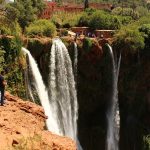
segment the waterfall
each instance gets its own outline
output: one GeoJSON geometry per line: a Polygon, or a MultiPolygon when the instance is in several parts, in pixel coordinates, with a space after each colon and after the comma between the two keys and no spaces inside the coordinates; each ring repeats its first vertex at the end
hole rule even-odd
{"type": "Polygon", "coordinates": [[[108,46],[112,61],[113,69],[112,67],[113,71],[112,73],[113,79],[113,84],[111,104],[107,113],[108,124],[107,137],[107,150],[119,150],[118,141],[119,143],[119,134],[120,122],[120,118],[118,102],[118,92],[117,88],[119,72],[121,58],[121,54],[119,57],[119,59],[118,63],[115,63],[114,55],[112,49],[110,45],[108,43],[107,47],[108,46]]]}
{"type": "Polygon", "coordinates": [[[50,97],[54,111],[55,111],[55,118],[56,120],[62,135],[64,135],[70,137],[76,141],[77,141],[77,124],[78,110],[77,95],[76,91],[75,84],[72,67],[72,63],[67,49],[60,39],[56,38],[52,40],[54,41],[53,42],[51,50],[50,64],[49,69],[50,67],[49,82],[50,82],[49,87],[50,97]]]}
{"type": "Polygon", "coordinates": [[[48,116],[48,120],[47,118],[46,122],[48,129],[49,130],[55,133],[59,133],[59,129],[53,115],[52,106],[50,104],[49,100],[48,93],[45,86],[41,75],[37,65],[34,59],[28,50],[24,48],[22,48],[22,50],[28,57],[29,61],[29,65],[30,67],[34,78],[35,88],[39,97],[41,103],[44,109],[46,117],[47,116],[48,116]]]}
{"type": "Polygon", "coordinates": [[[77,83],[77,73],[78,65],[77,67],[78,63],[77,65],[78,61],[78,51],[76,42],[74,42],[74,75],[76,83],[77,83]]]}
{"type": "Polygon", "coordinates": [[[25,82],[26,92],[26,96],[28,98],[26,99],[31,98],[31,100],[35,103],[34,97],[32,93],[31,86],[30,81],[29,83],[29,79],[28,72],[29,72],[28,67],[25,69],[24,70],[24,74],[25,82]]]}

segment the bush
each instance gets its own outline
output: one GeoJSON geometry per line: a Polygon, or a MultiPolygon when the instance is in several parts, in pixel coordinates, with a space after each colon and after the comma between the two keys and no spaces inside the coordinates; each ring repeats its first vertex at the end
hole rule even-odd
{"type": "Polygon", "coordinates": [[[98,12],[94,12],[91,16],[91,18],[89,22],[89,26],[94,29],[119,29],[121,25],[121,23],[117,17],[115,16],[110,15],[110,14],[103,11],[96,11],[98,12]]]}
{"type": "Polygon", "coordinates": [[[136,8],[136,10],[139,14],[140,17],[148,15],[148,9],[142,6],[140,6],[136,8]]]}
{"type": "Polygon", "coordinates": [[[148,35],[150,36],[150,24],[143,24],[140,28],[139,30],[142,32],[143,32],[148,35]]]}
{"type": "Polygon", "coordinates": [[[150,135],[146,135],[148,136],[144,136],[143,140],[144,142],[144,150],[150,150],[150,135]]]}
{"type": "Polygon", "coordinates": [[[89,22],[91,17],[89,17],[91,16],[86,13],[83,13],[78,22],[78,26],[89,26],[89,22]]]}
{"type": "Polygon", "coordinates": [[[68,31],[65,29],[61,29],[60,32],[60,36],[67,36],[68,35],[68,31]]]}
{"type": "Polygon", "coordinates": [[[23,78],[23,70],[21,65],[20,62],[21,59],[20,58],[22,44],[21,40],[17,37],[10,38],[6,37],[2,37],[0,40],[0,45],[2,46],[0,50],[0,58],[1,64],[0,69],[6,70],[4,71],[6,72],[5,77],[6,79],[8,84],[7,86],[7,90],[13,94],[17,95],[23,98],[25,98],[25,90],[23,78]]]}
{"type": "Polygon", "coordinates": [[[117,46],[118,47],[123,49],[127,51],[129,51],[133,53],[137,51],[138,50],[143,49],[145,44],[144,41],[144,37],[143,33],[139,32],[138,28],[134,26],[129,26],[131,27],[122,27],[120,31],[115,35],[115,43],[117,46]]]}
{"type": "Polygon", "coordinates": [[[42,19],[37,21],[36,21],[29,25],[30,26],[26,28],[26,34],[29,36],[34,37],[35,35],[42,36],[52,37],[56,35],[56,26],[55,28],[54,24],[47,20],[42,19]]]}
{"type": "Polygon", "coordinates": [[[11,23],[11,25],[6,24],[8,25],[4,24],[0,24],[0,31],[2,35],[13,35],[11,36],[15,35],[13,36],[20,35],[22,31],[18,23],[16,22],[12,22],[14,23],[11,23]]]}
{"type": "Polygon", "coordinates": [[[11,35],[11,29],[5,26],[1,26],[0,29],[1,34],[4,35],[11,35]]]}
{"type": "Polygon", "coordinates": [[[139,18],[140,16],[139,12],[137,11],[133,11],[133,9],[131,8],[124,8],[122,9],[121,7],[117,7],[113,9],[112,12],[113,15],[118,15],[125,16],[129,16],[135,19],[139,18]]]}
{"type": "Polygon", "coordinates": [[[143,48],[147,51],[144,51],[148,54],[147,55],[149,54],[146,52],[150,52],[150,24],[143,24],[139,29],[139,31],[144,33],[145,35],[144,39],[145,37],[145,48],[143,48]]]}
{"type": "Polygon", "coordinates": [[[92,44],[93,44],[91,39],[89,38],[85,38],[83,41],[83,48],[85,52],[89,52],[91,50],[92,44]]]}
{"type": "Polygon", "coordinates": [[[77,26],[81,15],[81,13],[75,14],[77,13],[60,13],[62,14],[57,14],[53,15],[53,18],[52,16],[51,20],[59,29],[60,27],[69,28],[75,26],[77,26]]]}
{"type": "Polygon", "coordinates": [[[122,25],[126,25],[130,24],[133,20],[134,19],[130,16],[117,16],[118,19],[122,25]]]}

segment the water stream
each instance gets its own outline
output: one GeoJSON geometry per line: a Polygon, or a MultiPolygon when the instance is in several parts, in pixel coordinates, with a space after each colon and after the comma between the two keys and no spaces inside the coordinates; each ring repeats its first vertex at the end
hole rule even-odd
{"type": "Polygon", "coordinates": [[[119,150],[118,141],[119,143],[119,136],[120,122],[120,118],[118,102],[118,87],[117,89],[118,81],[119,72],[120,66],[121,56],[120,54],[118,63],[115,62],[114,53],[113,55],[112,47],[109,45],[107,45],[109,49],[110,54],[112,61],[112,68],[113,66],[112,71],[113,69],[112,73],[113,81],[111,101],[111,106],[109,106],[109,109],[107,113],[108,126],[107,135],[107,139],[106,144],[107,150],[119,150]]]}
{"type": "MultiPolygon", "coordinates": [[[[48,117],[48,119],[46,121],[47,126],[48,130],[49,130],[55,133],[59,133],[59,129],[58,128],[57,123],[54,118],[52,108],[49,101],[48,93],[44,84],[42,77],[38,68],[38,66],[34,59],[28,50],[24,48],[22,48],[22,50],[28,57],[29,61],[29,65],[30,67],[34,78],[35,88],[39,97],[41,103],[44,109],[46,117],[47,115],[48,117]]],[[[31,90],[30,92],[32,92],[31,90]]]]}
{"type": "Polygon", "coordinates": [[[60,131],[61,129],[61,134],[70,137],[76,141],[77,137],[77,120],[78,112],[77,95],[75,85],[74,77],[72,67],[72,63],[67,49],[63,43],[60,39],[56,38],[57,39],[53,39],[53,44],[51,49],[50,66],[49,84],[50,94],[50,98],[52,102],[53,107],[56,113],[55,114],[55,119],[56,119],[59,126],[60,131]]]}

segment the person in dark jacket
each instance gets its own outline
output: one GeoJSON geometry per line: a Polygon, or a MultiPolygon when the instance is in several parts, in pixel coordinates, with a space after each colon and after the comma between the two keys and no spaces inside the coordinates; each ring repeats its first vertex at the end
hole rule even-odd
{"type": "Polygon", "coordinates": [[[4,78],[4,71],[1,71],[0,78],[0,91],[1,95],[0,98],[1,106],[3,106],[4,102],[4,93],[6,84],[7,84],[4,78]]]}

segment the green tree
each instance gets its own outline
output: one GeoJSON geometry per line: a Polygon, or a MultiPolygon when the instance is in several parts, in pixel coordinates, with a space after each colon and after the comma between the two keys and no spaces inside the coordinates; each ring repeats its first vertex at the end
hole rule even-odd
{"type": "Polygon", "coordinates": [[[133,24],[134,25],[125,26],[121,28],[115,36],[115,40],[114,42],[117,48],[121,48],[121,49],[126,51],[127,52],[135,53],[137,51],[143,49],[145,45],[144,40],[144,35],[143,33],[139,31],[138,26],[137,26],[133,24]]]}
{"type": "Polygon", "coordinates": [[[110,13],[108,13],[104,11],[97,11],[93,13],[90,18],[89,22],[89,26],[94,29],[116,29],[120,28],[121,24],[121,23],[117,17],[109,14],[110,13]]]}
{"type": "Polygon", "coordinates": [[[49,21],[44,19],[39,19],[41,20],[38,20],[29,25],[30,26],[26,28],[26,34],[30,36],[36,36],[34,35],[42,36],[53,37],[56,33],[56,28],[54,24],[49,21]]]}
{"type": "Polygon", "coordinates": [[[145,48],[144,48],[146,53],[150,51],[150,23],[148,24],[143,24],[140,28],[139,30],[141,30],[139,31],[145,33],[145,38],[144,36],[145,40],[145,48]]]}
{"type": "Polygon", "coordinates": [[[44,1],[40,0],[18,0],[13,3],[11,3],[11,6],[17,9],[19,13],[18,17],[18,21],[23,30],[23,32],[26,26],[27,26],[36,19],[39,14],[43,9],[45,5],[44,6],[44,1]]]}

